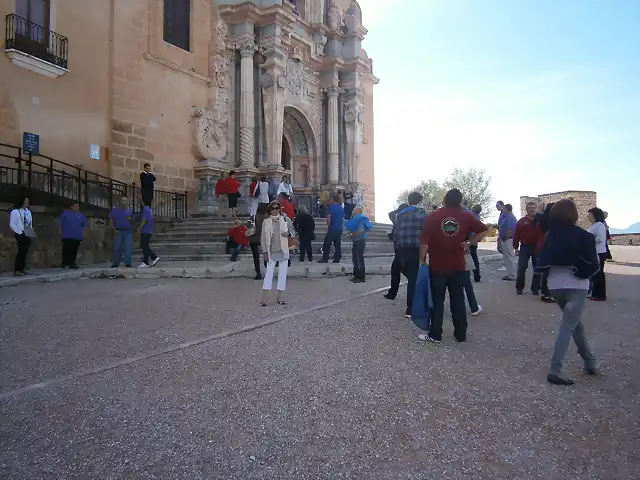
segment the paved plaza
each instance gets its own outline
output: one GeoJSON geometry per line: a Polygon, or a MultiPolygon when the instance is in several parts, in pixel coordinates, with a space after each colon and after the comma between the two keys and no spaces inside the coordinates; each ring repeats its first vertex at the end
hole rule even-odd
{"type": "Polygon", "coordinates": [[[0,289],[0,358],[4,367],[0,374],[0,479],[464,479],[609,480],[638,478],[640,463],[638,415],[640,411],[640,259],[638,250],[616,249],[613,253],[621,263],[607,265],[610,302],[588,305],[585,315],[587,334],[600,363],[601,375],[586,377],[572,345],[565,370],[577,382],[574,387],[551,386],[545,379],[560,310],[530,295],[515,296],[513,283],[502,282],[497,261],[483,265],[483,282],[475,286],[485,314],[471,318],[467,344],[453,341],[451,323],[446,316],[443,344],[422,344],[411,321],[404,318],[404,289],[395,302],[381,297],[389,278],[372,275],[366,284],[353,285],[344,277],[290,279],[286,306],[258,307],[261,284],[248,278],[212,279],[161,278],[151,279],[95,279],[28,284],[0,289]]]}

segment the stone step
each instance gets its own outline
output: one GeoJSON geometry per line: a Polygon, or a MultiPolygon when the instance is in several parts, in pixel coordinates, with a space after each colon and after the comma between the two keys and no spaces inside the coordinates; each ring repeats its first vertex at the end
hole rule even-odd
{"type": "MultiPolygon", "coordinates": [[[[226,230],[232,227],[234,222],[199,223],[195,223],[188,221],[190,222],[183,222],[177,223],[171,228],[177,231],[188,231],[211,230],[226,230]]],[[[389,225],[373,225],[373,229],[371,231],[389,232],[393,228],[389,225]]],[[[316,222],[316,229],[327,228],[326,222],[316,222]]]]}
{"type": "MultiPolygon", "coordinates": [[[[162,245],[154,244],[151,247],[156,254],[161,255],[209,255],[224,254],[227,246],[221,244],[200,245],[173,247],[167,247],[162,245]]],[[[366,249],[365,252],[374,255],[385,254],[393,254],[393,248],[386,247],[381,245],[375,245],[366,249]]],[[[351,245],[342,245],[343,255],[351,255],[351,245]]],[[[313,254],[319,254],[322,244],[314,244],[312,247],[313,254]]]]}
{"type": "MultiPolygon", "coordinates": [[[[154,241],[159,242],[180,242],[189,241],[193,242],[216,241],[223,241],[226,237],[226,231],[212,231],[190,232],[178,232],[171,230],[164,233],[160,233],[154,236],[154,241]]],[[[391,244],[386,234],[380,234],[376,232],[370,232],[367,238],[369,242],[386,242],[391,244]]],[[[326,235],[326,231],[316,231],[316,241],[322,241],[326,235]]],[[[343,238],[343,242],[350,241],[349,235],[345,235],[343,238]]]]}
{"type": "MultiPolygon", "coordinates": [[[[200,262],[205,263],[218,261],[229,260],[230,256],[224,253],[204,254],[165,254],[159,251],[154,252],[161,258],[162,262],[200,262]]],[[[383,258],[391,260],[394,256],[393,254],[365,252],[365,258],[383,258]]],[[[134,263],[137,264],[142,254],[140,250],[133,252],[134,263]]],[[[251,259],[251,254],[249,250],[239,255],[239,259],[251,259]]],[[[351,252],[345,252],[342,261],[349,263],[351,256],[351,252]]],[[[290,256],[295,263],[299,263],[297,254],[290,256]]],[[[313,264],[320,258],[319,254],[314,252],[314,257],[313,264]]]]}

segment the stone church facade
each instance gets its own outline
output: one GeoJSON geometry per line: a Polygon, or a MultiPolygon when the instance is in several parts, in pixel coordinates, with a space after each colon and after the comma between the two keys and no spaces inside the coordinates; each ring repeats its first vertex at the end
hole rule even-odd
{"type": "Polygon", "coordinates": [[[125,181],[135,181],[145,162],[151,163],[158,180],[157,189],[189,191],[191,211],[217,212],[214,186],[221,173],[234,169],[243,185],[241,201],[248,202],[248,186],[252,177],[263,173],[273,179],[289,173],[299,202],[313,208],[321,184],[333,189],[353,185],[367,213],[374,215],[374,169],[373,86],[379,82],[372,72],[372,62],[361,46],[367,32],[359,5],[353,0],[253,0],[82,0],[86,8],[79,11],[63,0],[46,0],[40,3],[46,11],[33,13],[28,0],[0,0],[0,13],[10,23],[29,21],[66,40],[64,67],[54,68],[46,61],[6,49],[0,60],[0,142],[18,146],[25,131],[39,134],[41,153],[125,181]],[[100,159],[89,157],[96,146],[100,146],[100,159]]]}
{"type": "Polygon", "coordinates": [[[320,184],[336,189],[351,184],[360,195],[367,211],[372,213],[374,208],[373,181],[373,149],[362,150],[365,137],[372,143],[372,87],[377,81],[372,72],[372,63],[360,45],[367,31],[362,25],[362,14],[356,1],[342,6],[336,2],[328,4],[323,0],[297,0],[293,2],[246,2],[239,5],[220,5],[216,28],[216,52],[213,62],[213,86],[208,105],[196,108],[196,151],[200,159],[196,170],[199,203],[202,209],[216,210],[217,204],[212,194],[216,180],[222,171],[234,168],[243,182],[246,199],[248,179],[263,172],[270,178],[290,174],[298,202],[313,208],[320,184]]]}

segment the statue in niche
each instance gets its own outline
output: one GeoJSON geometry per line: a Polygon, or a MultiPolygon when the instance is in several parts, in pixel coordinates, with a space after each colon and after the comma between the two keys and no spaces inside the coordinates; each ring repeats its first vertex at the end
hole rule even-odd
{"type": "Polygon", "coordinates": [[[342,25],[342,14],[341,10],[333,0],[328,12],[328,25],[330,29],[335,31],[340,29],[342,25]]]}

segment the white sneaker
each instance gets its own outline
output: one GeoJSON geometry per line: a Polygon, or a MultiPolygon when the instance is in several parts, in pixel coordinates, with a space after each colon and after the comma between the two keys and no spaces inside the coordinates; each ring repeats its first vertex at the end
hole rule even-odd
{"type": "Polygon", "coordinates": [[[427,342],[437,343],[441,343],[441,340],[436,340],[432,338],[427,334],[419,334],[418,337],[421,340],[427,342]]]}
{"type": "Polygon", "coordinates": [[[507,268],[503,266],[503,267],[498,268],[498,271],[506,271],[507,269],[507,268]]]}
{"type": "Polygon", "coordinates": [[[160,257],[157,257],[152,261],[151,266],[155,266],[160,261],[160,257]]]}
{"type": "Polygon", "coordinates": [[[477,316],[483,312],[483,310],[482,306],[478,305],[478,310],[475,312],[471,312],[472,317],[473,316],[477,316]]]}
{"type": "Polygon", "coordinates": [[[146,263],[142,263],[137,267],[140,268],[149,268],[149,264],[148,266],[146,263]]]}

